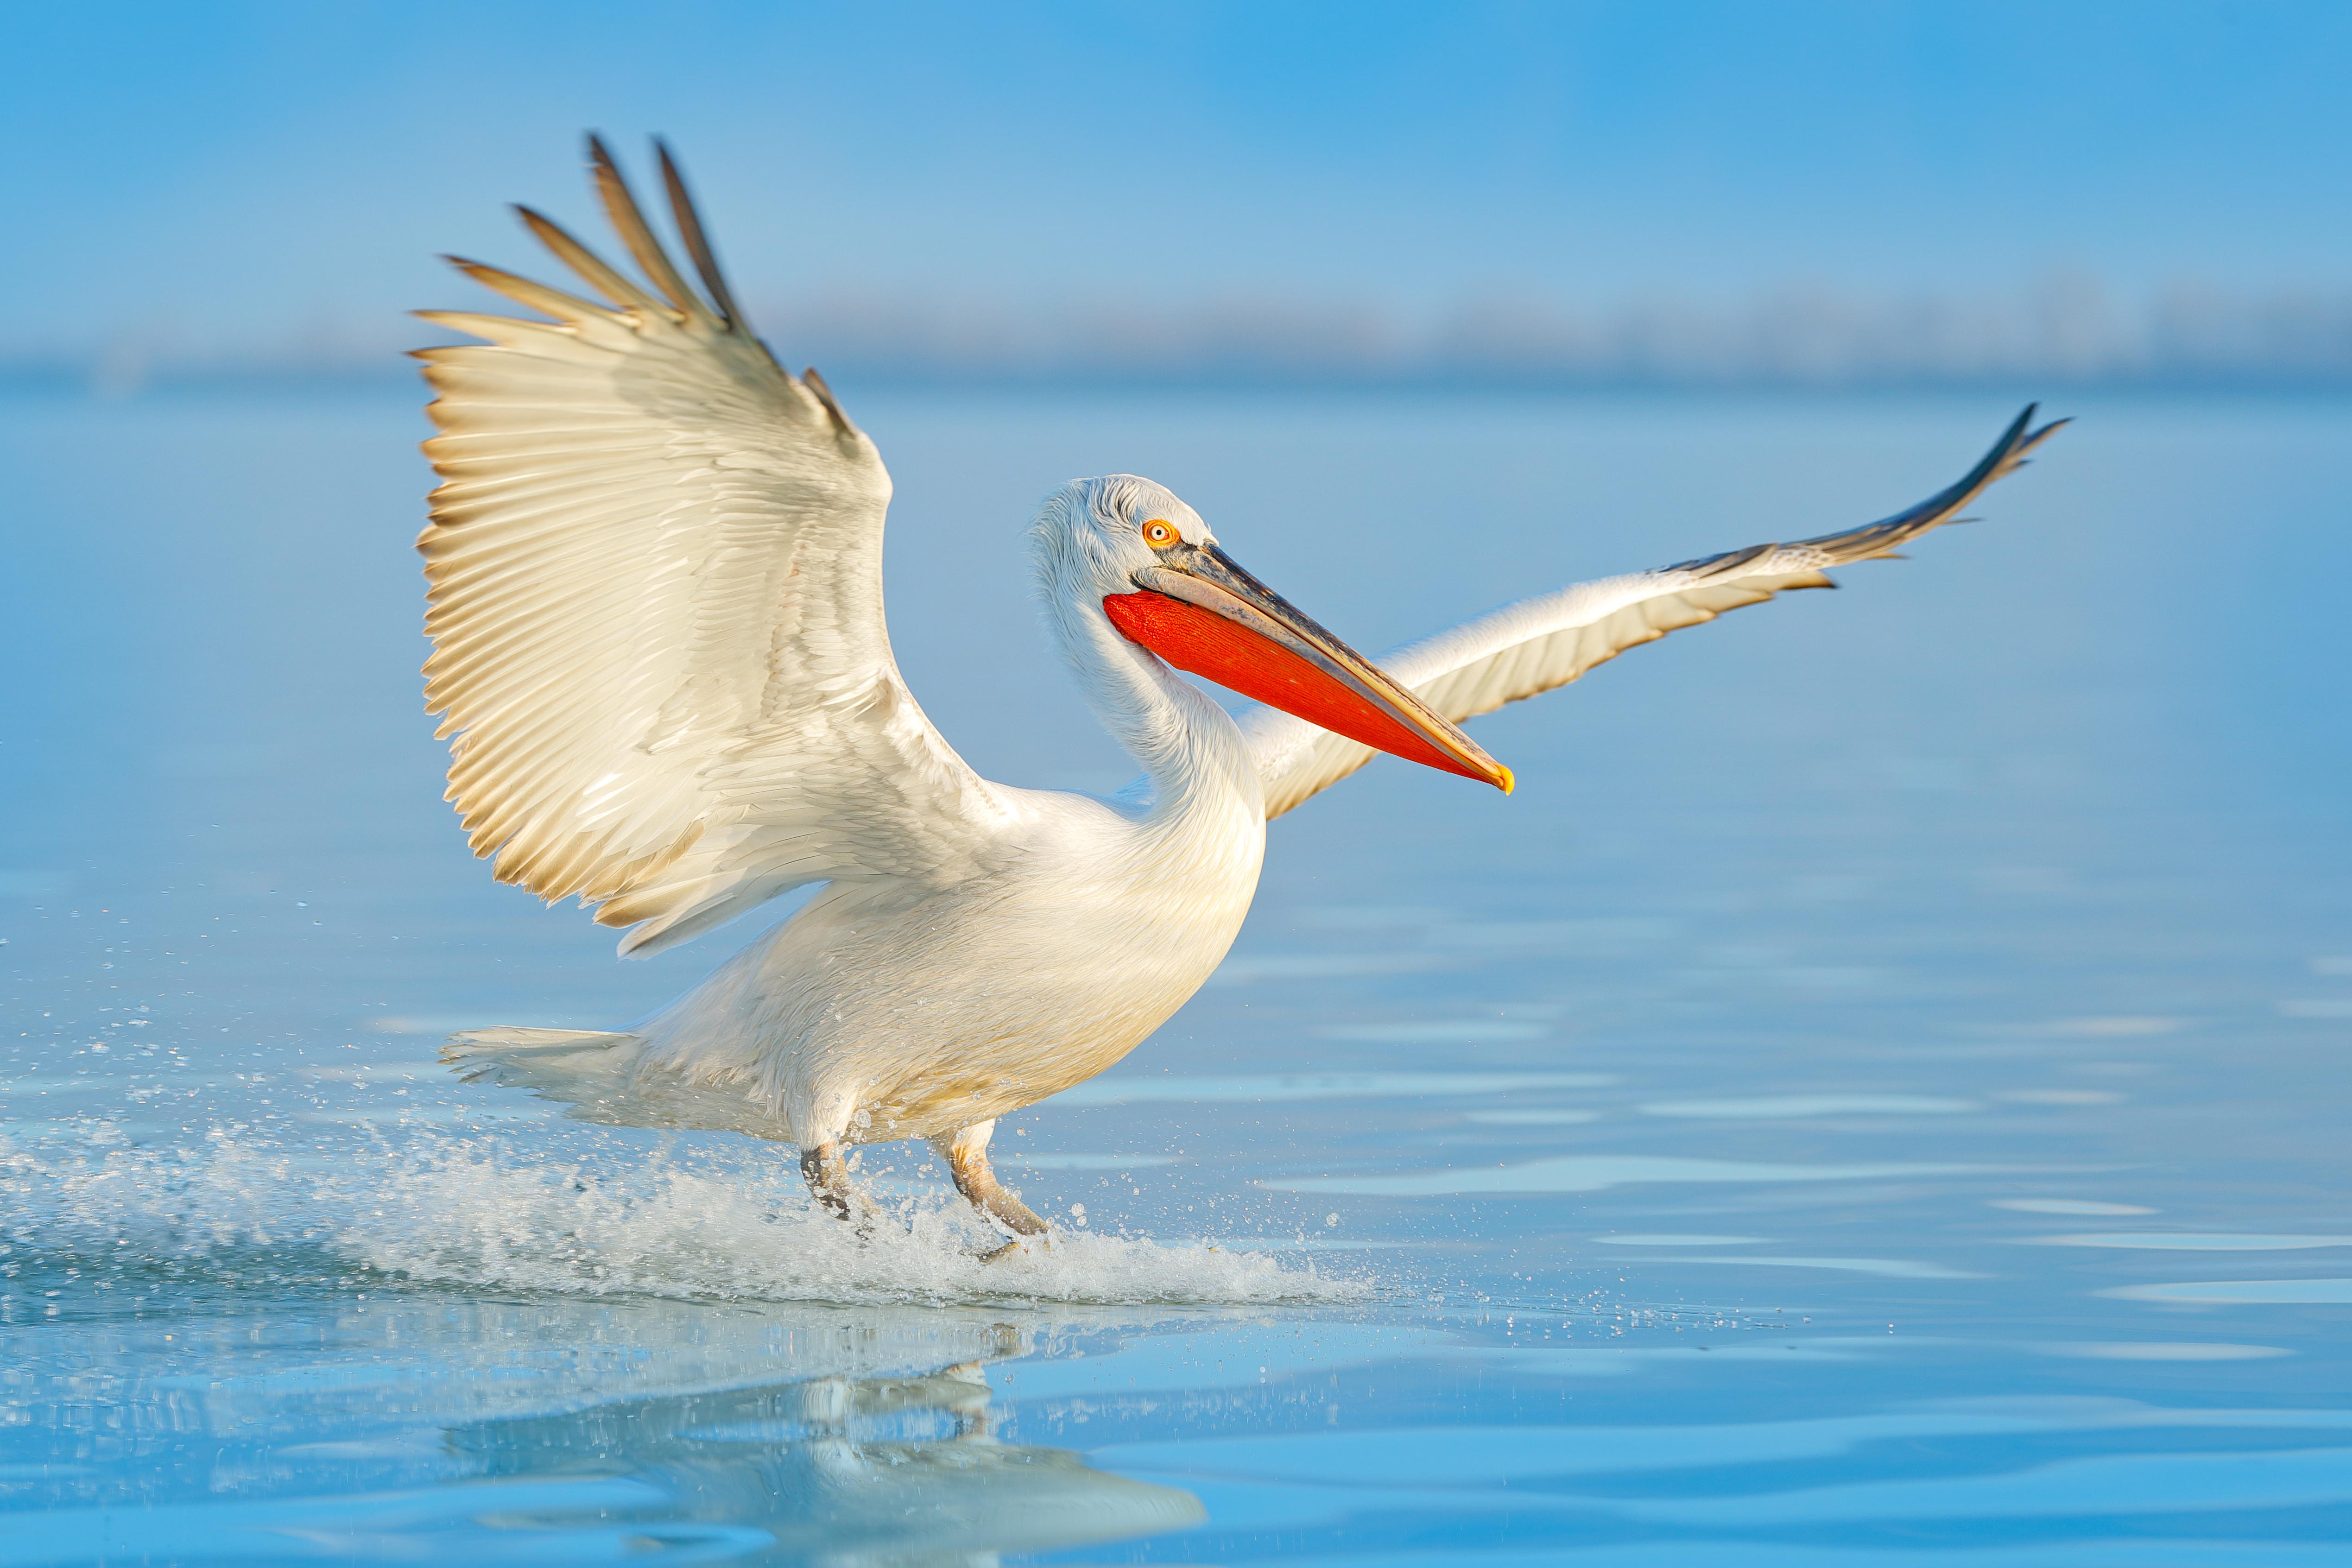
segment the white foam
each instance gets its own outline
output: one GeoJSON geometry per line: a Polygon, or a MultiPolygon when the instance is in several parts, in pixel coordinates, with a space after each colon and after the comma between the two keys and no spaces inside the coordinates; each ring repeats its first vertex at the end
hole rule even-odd
{"type": "Polygon", "coordinates": [[[866,1237],[814,1208],[788,1162],[685,1161],[590,1140],[586,1155],[426,1131],[331,1152],[245,1147],[220,1134],[177,1149],[0,1146],[0,1244],[53,1258],[74,1253],[124,1267],[217,1262],[223,1251],[269,1260],[310,1257],[433,1282],[559,1292],[875,1304],[1057,1302],[1126,1305],[1220,1305],[1357,1300],[1371,1293],[1367,1282],[1201,1242],[1174,1245],[1068,1230],[991,1264],[975,1255],[997,1241],[950,1193],[909,1195],[889,1204],[866,1237]]]}

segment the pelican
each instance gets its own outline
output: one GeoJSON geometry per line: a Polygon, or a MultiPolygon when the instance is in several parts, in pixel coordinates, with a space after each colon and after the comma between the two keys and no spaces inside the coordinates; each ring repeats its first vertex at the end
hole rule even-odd
{"type": "Polygon", "coordinates": [[[1131,474],[1072,480],[1045,497],[1027,531],[1046,628],[1086,700],[1143,773],[1111,797],[1011,787],[981,778],[931,724],[899,673],[884,624],[881,537],[892,484],[877,452],[814,368],[792,375],[745,323],[668,148],[656,148],[676,230],[702,289],[682,276],[601,142],[589,139],[593,186],[642,279],[629,277],[534,210],[519,216],[597,300],[453,257],[463,273],[547,319],[434,310],[423,318],[480,342],[419,351],[437,432],[424,447],[439,479],[419,542],[428,583],[426,706],[452,742],[446,796],[497,878],[551,900],[575,895],[637,955],[685,942],[793,889],[823,884],[803,907],[668,1006],[617,1032],[490,1028],[454,1036],[446,1056],[466,1077],[529,1088],[592,1121],[736,1131],[795,1145],[815,1202],[842,1218],[866,1219],[843,1152],[865,1142],[928,1139],[972,1206],[1019,1238],[1048,1227],[992,1174],[986,1152],[996,1119],[1101,1073],[1151,1035],[1216,969],[1242,925],[1260,875],[1267,824],[1385,752],[1509,792],[1513,775],[1459,728],[1499,706],[1563,686],[1627,648],[1789,590],[1833,586],[1828,569],[1884,555],[1948,521],[2049,436],[2029,406],[1959,481],[1883,522],[1788,543],[1765,543],[1526,597],[1369,660],[1243,568],[1203,518],[1164,487],[1131,474]],[[1232,715],[1179,670],[1202,677],[1257,704],[1232,715]]]}

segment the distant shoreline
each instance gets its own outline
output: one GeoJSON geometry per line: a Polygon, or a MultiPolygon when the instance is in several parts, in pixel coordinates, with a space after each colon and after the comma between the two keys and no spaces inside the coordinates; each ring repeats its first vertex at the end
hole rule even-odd
{"type": "MultiPolygon", "coordinates": [[[[1720,376],[1502,374],[1463,367],[1380,373],[1233,367],[1114,374],[1077,368],[978,372],[921,366],[835,362],[823,366],[829,381],[853,397],[855,387],[879,393],[992,393],[1042,395],[1348,395],[1815,396],[1998,395],[2045,399],[2074,395],[2142,396],[2326,396],[2352,395],[2352,368],[2337,374],[2175,374],[2074,375],[2026,369],[1980,375],[1720,376]]],[[[409,361],[394,358],[385,362],[312,366],[203,365],[160,367],[133,377],[74,364],[0,364],[0,395],[128,400],[161,395],[415,391],[419,386],[409,361]]]]}

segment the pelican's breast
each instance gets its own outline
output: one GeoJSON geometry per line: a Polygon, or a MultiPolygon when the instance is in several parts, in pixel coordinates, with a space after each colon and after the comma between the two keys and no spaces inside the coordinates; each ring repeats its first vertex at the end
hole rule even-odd
{"type": "Polygon", "coordinates": [[[946,905],[909,910],[903,928],[860,963],[835,966],[866,994],[854,1013],[842,1009],[839,1056],[856,1060],[863,1140],[936,1134],[1024,1106],[1094,1076],[1121,1058],[1193,994],[1223,959],[1245,918],[1263,860],[1264,820],[1239,809],[1209,821],[1136,819],[1093,800],[1061,796],[1041,820],[1031,842],[997,877],[957,892],[946,905]],[[869,984],[895,971],[907,988],[895,997],[874,994],[869,984]]]}

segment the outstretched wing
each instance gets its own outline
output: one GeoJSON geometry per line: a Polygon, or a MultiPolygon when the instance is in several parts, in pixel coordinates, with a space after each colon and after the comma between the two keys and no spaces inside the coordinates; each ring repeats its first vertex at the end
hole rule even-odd
{"type": "Polygon", "coordinates": [[[426,704],[453,741],[448,791],[478,856],[495,855],[495,875],[551,900],[576,893],[606,925],[636,926],[620,950],[646,952],[682,940],[798,884],[841,878],[957,881],[987,852],[1004,805],[931,727],[896,668],[883,616],[880,553],[890,481],[872,444],[842,413],[816,372],[788,374],[742,322],[666,148],[660,159],[678,230],[711,298],[698,297],[665,254],[602,143],[590,139],[593,179],[609,217],[652,287],[629,279],[537,213],[519,208],[527,226],[605,302],[596,303],[478,263],[451,259],[468,275],[552,321],[437,310],[421,315],[488,342],[420,351],[438,433],[424,447],[440,479],[419,543],[429,585],[426,704]]]}
{"type": "MultiPolygon", "coordinates": [[[[1831,567],[1892,554],[1899,545],[1954,519],[1982,490],[2017,468],[2063,420],[2034,428],[2030,405],[1973,469],[1955,484],[1909,510],[1866,527],[1789,543],[1762,544],[1646,572],[1593,581],[1517,601],[1395,650],[1376,662],[1439,712],[1456,723],[1566,684],[1626,649],[1790,589],[1835,587],[1825,573],[1831,567]]],[[[1375,754],[1370,748],[1277,710],[1259,706],[1237,715],[1255,756],[1269,818],[1280,815],[1360,768],[1375,754]]]]}

